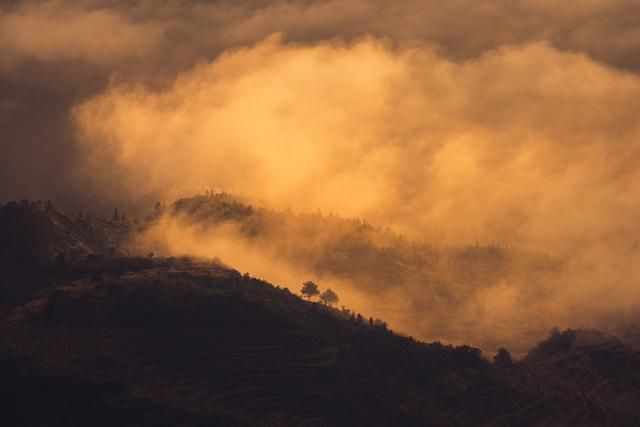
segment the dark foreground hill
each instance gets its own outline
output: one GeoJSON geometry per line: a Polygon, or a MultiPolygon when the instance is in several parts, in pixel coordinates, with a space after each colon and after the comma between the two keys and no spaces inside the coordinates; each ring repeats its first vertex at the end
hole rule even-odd
{"type": "MultiPolygon", "coordinates": [[[[71,279],[41,293],[41,297],[13,311],[0,325],[0,392],[4,395],[6,425],[78,426],[161,425],[622,425],[640,424],[640,355],[612,338],[569,330],[532,354],[530,361],[499,368],[484,360],[477,349],[420,343],[337,310],[302,300],[288,291],[209,262],[180,259],[111,258],[104,266],[92,265],[112,274],[71,279]]],[[[82,268],[68,274],[81,276],[82,268]]]]}

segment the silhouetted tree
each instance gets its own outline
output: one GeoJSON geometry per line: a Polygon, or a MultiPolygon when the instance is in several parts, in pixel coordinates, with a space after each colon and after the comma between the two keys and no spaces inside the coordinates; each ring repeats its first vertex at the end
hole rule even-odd
{"type": "Polygon", "coordinates": [[[512,358],[508,350],[504,348],[499,348],[497,354],[493,358],[495,366],[502,368],[507,368],[512,366],[513,364],[512,358]]]}
{"type": "Polygon", "coordinates": [[[115,221],[119,221],[120,219],[120,218],[117,207],[116,209],[115,207],[112,218],[114,222],[115,221]]]}
{"type": "Polygon", "coordinates": [[[320,294],[318,287],[315,283],[311,281],[304,282],[301,292],[304,297],[305,295],[309,301],[311,297],[312,297],[316,296],[320,294]]]}
{"type": "Polygon", "coordinates": [[[319,297],[322,302],[326,305],[331,305],[335,304],[339,301],[339,297],[338,296],[335,292],[330,289],[326,289],[319,297]]]}
{"type": "Polygon", "coordinates": [[[123,212],[120,217],[120,220],[124,222],[126,219],[125,215],[123,212]]]}

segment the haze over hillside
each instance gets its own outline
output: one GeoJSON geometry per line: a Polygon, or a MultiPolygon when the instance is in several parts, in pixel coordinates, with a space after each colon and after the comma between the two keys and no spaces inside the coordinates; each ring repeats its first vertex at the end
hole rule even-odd
{"type": "MultiPolygon", "coordinates": [[[[178,256],[189,254],[207,257],[217,257],[236,268],[293,288],[297,287],[302,277],[312,278],[324,286],[337,290],[344,304],[387,320],[394,328],[423,339],[442,339],[460,343],[470,343],[492,350],[505,345],[522,353],[543,337],[552,326],[562,326],[561,313],[553,313],[554,298],[560,298],[549,284],[559,282],[563,272],[563,262],[542,253],[496,246],[442,246],[417,243],[391,232],[355,219],[345,219],[332,214],[295,214],[254,207],[225,194],[218,194],[181,199],[165,207],[136,240],[139,252],[178,256]]],[[[578,322],[576,313],[571,314],[574,327],[578,322]]]]}
{"type": "Polygon", "coordinates": [[[146,216],[115,220],[89,214],[67,215],[43,202],[22,202],[10,204],[1,209],[3,240],[2,257],[8,266],[35,258],[53,264],[61,256],[71,264],[90,254],[137,256],[191,256],[218,260],[239,270],[294,290],[309,279],[338,292],[341,305],[386,321],[394,330],[423,340],[470,344],[490,352],[505,346],[519,356],[546,336],[551,328],[597,328],[624,338],[628,344],[640,345],[640,325],[637,306],[622,311],[618,305],[607,305],[569,287],[576,273],[570,260],[513,247],[473,245],[443,246],[412,241],[391,231],[356,219],[343,218],[333,214],[298,214],[250,205],[229,194],[207,191],[207,195],[199,195],[148,208],[146,216]]]}
{"type": "MultiPolygon", "coordinates": [[[[0,320],[0,389],[8,405],[1,418],[4,424],[26,426],[133,425],[201,426],[364,425],[595,425],[633,426],[640,421],[637,402],[640,397],[640,354],[613,336],[594,330],[554,330],[518,363],[502,348],[490,363],[491,354],[467,345],[455,347],[436,342],[429,344],[392,332],[387,324],[345,307],[338,308],[304,299],[289,290],[221,265],[219,261],[184,257],[136,256],[129,239],[162,224],[162,212],[137,221],[65,215],[47,203],[22,201],[0,207],[0,235],[3,245],[0,320]]],[[[240,213],[252,215],[253,210],[226,197],[198,197],[177,202],[176,209],[210,208],[205,217],[212,222],[226,221],[211,214],[225,212],[227,220],[240,213]]]]}

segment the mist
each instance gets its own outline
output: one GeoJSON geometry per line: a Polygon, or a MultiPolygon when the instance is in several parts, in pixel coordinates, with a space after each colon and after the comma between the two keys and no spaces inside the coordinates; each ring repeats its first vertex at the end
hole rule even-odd
{"type": "Polygon", "coordinates": [[[293,293],[299,294],[303,280],[314,280],[319,283],[322,289],[330,288],[338,292],[340,298],[339,306],[346,305],[354,311],[370,309],[374,302],[369,293],[359,290],[343,279],[325,275],[321,277],[315,272],[301,264],[297,263],[264,245],[258,244],[245,236],[236,224],[228,224],[212,227],[200,222],[195,222],[184,216],[167,213],[144,232],[136,236],[132,243],[135,251],[142,254],[152,250],[154,255],[167,256],[192,256],[214,259],[239,271],[270,282],[277,286],[286,287],[293,293]]]}
{"type": "Polygon", "coordinates": [[[583,55],[562,53],[544,44],[504,48],[460,64],[443,58],[427,45],[393,48],[387,41],[368,37],[352,43],[337,41],[314,44],[285,43],[277,34],[256,45],[224,54],[216,60],[181,74],[169,88],[157,92],[138,85],[117,84],[72,110],[77,124],[77,136],[87,169],[105,193],[137,195],[155,191],[174,196],[214,185],[281,209],[333,211],[390,226],[417,239],[447,243],[480,242],[551,249],[562,254],[605,246],[609,250],[634,253],[637,242],[631,236],[637,234],[638,149],[640,84],[636,75],[604,67],[583,55]]]}
{"type": "MultiPolygon", "coordinates": [[[[340,297],[340,304],[367,317],[384,319],[396,331],[422,340],[475,345],[489,352],[506,345],[517,355],[522,355],[554,327],[598,328],[619,335],[634,345],[638,337],[624,329],[633,325],[632,317],[637,310],[637,292],[619,283],[612,288],[610,265],[594,267],[578,256],[561,257],[522,249],[497,246],[420,244],[402,237],[390,230],[340,216],[279,211],[248,205],[222,193],[216,196],[198,196],[182,199],[164,210],[137,238],[134,245],[139,253],[153,252],[165,256],[192,255],[219,259],[225,264],[298,293],[303,281],[312,279],[323,289],[332,288],[340,297]]],[[[604,254],[600,260],[610,261],[604,254]]]]}

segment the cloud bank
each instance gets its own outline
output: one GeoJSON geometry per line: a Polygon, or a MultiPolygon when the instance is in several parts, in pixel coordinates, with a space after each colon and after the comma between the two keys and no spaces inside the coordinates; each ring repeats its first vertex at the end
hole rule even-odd
{"type": "Polygon", "coordinates": [[[639,211],[638,186],[640,80],[633,74],[604,67],[581,54],[563,53],[543,44],[501,48],[473,60],[457,62],[444,58],[428,45],[393,48],[386,40],[367,37],[351,43],[337,41],[308,44],[285,43],[275,35],[253,46],[235,50],[180,75],[170,87],[159,91],[132,84],[115,84],[104,93],[75,108],[79,139],[88,160],[88,172],[105,179],[102,188],[116,193],[177,192],[212,186],[230,189],[279,208],[320,209],[394,225],[404,232],[445,242],[482,240],[509,244],[526,243],[572,250],[576,242],[626,239],[638,230],[632,214],[639,211]],[[110,185],[114,173],[121,178],[110,185]]]}
{"type": "Polygon", "coordinates": [[[104,198],[90,176],[77,174],[77,166],[84,162],[73,141],[73,122],[69,114],[74,105],[99,94],[113,80],[155,88],[172,84],[179,74],[190,71],[197,64],[211,62],[224,52],[245,48],[276,33],[285,33],[287,41],[314,44],[336,39],[350,44],[368,35],[394,45],[413,43],[430,45],[443,58],[458,64],[507,47],[517,49],[540,43],[558,51],[583,55],[604,66],[636,73],[640,66],[640,34],[637,23],[640,5],[634,0],[579,0],[564,4],[540,0],[499,0],[488,3],[469,0],[450,2],[415,0],[396,2],[385,0],[259,0],[230,1],[170,0],[159,2],[144,0],[10,0],[0,4],[0,122],[3,126],[0,162],[0,200],[52,197],[68,208],[87,208],[104,198]]]}
{"type": "MultiPolygon", "coordinates": [[[[188,194],[199,188],[220,187],[276,209],[333,212],[391,226],[412,239],[450,245],[484,242],[548,251],[566,261],[563,273],[544,285],[535,299],[521,282],[505,282],[478,292],[456,311],[447,328],[456,339],[487,343],[487,330],[522,349],[536,341],[526,323],[542,326],[593,326],[599,316],[619,310],[629,310],[640,298],[636,285],[640,255],[638,242],[640,131],[640,81],[635,74],[602,65],[585,54],[564,52],[544,43],[507,46],[461,62],[447,57],[431,44],[413,42],[401,45],[371,35],[349,42],[338,40],[310,43],[288,42],[276,34],[254,45],[236,49],[180,74],[170,85],[160,89],[116,81],[108,90],[73,109],[86,167],[104,191],[135,197],[145,193],[188,194]],[[522,329],[503,327],[517,323],[522,329]]],[[[381,301],[346,297],[345,302],[367,307],[407,331],[423,333],[422,338],[435,337],[431,318],[416,319],[411,299],[429,300],[414,283],[405,283],[403,290],[381,301]]],[[[218,248],[206,237],[176,239],[169,253],[193,252],[214,255],[204,248],[218,248]]],[[[232,262],[244,266],[257,256],[236,257],[247,250],[243,245],[223,251],[232,262]]],[[[353,289],[343,283],[330,284],[347,294],[353,289]]],[[[290,269],[283,264],[280,275],[266,270],[276,281],[290,269]]],[[[259,251],[262,266],[270,264],[269,255],[259,251]]]]}

